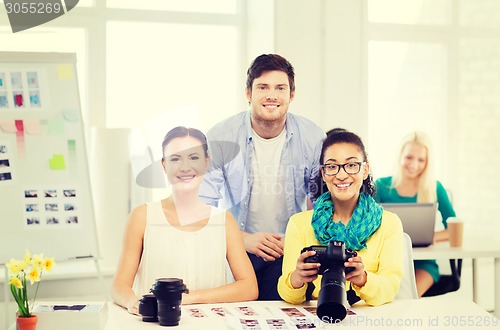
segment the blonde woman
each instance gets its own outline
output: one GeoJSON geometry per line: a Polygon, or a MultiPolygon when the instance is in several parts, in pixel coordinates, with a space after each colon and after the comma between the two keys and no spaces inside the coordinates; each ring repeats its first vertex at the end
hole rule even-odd
{"type": "MultiPolygon", "coordinates": [[[[445,229],[435,233],[434,240],[439,241],[448,240],[447,223],[447,219],[456,215],[445,188],[435,177],[433,169],[432,158],[433,154],[429,137],[424,132],[412,132],[405,137],[401,146],[397,164],[396,171],[393,176],[379,178],[376,182],[377,191],[375,198],[379,203],[418,203],[437,202],[439,211],[442,217],[443,225],[445,229]]],[[[433,260],[417,260],[415,263],[415,271],[418,295],[422,296],[440,277],[437,263],[433,260]]]]}

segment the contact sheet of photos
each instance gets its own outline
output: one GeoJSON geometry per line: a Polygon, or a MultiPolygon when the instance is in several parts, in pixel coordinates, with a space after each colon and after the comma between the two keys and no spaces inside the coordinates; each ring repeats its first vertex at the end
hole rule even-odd
{"type": "Polygon", "coordinates": [[[13,178],[13,168],[12,159],[10,150],[10,146],[5,142],[0,141],[0,187],[7,184],[12,182],[13,178]]]}
{"type": "Polygon", "coordinates": [[[0,111],[5,110],[26,110],[31,109],[36,110],[42,109],[42,97],[43,84],[41,81],[42,73],[36,70],[30,71],[22,71],[0,72],[0,111]]]}
{"type": "MultiPolygon", "coordinates": [[[[316,307],[264,307],[251,305],[231,306],[182,306],[182,318],[205,318],[222,317],[226,318],[228,326],[232,329],[254,330],[267,329],[288,329],[292,330],[301,329],[313,329],[325,327],[325,324],[319,320],[316,314],[316,307]]],[[[352,311],[348,311],[348,317],[356,314],[352,311]]]]}
{"type": "Polygon", "coordinates": [[[50,228],[56,228],[60,226],[74,226],[79,224],[78,209],[78,190],[74,187],[26,187],[23,189],[24,201],[23,205],[24,209],[24,215],[23,220],[26,226],[33,228],[37,227],[50,228]]]}

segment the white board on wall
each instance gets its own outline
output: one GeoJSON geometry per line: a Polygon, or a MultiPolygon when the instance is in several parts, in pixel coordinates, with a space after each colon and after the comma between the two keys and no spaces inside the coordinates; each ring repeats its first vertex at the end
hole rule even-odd
{"type": "Polygon", "coordinates": [[[47,257],[53,257],[57,260],[86,257],[99,257],[99,253],[83,125],[81,111],[76,68],[76,55],[68,53],[34,53],[0,52],[0,263],[6,263],[12,258],[21,259],[26,249],[33,253],[42,253],[47,257]]]}

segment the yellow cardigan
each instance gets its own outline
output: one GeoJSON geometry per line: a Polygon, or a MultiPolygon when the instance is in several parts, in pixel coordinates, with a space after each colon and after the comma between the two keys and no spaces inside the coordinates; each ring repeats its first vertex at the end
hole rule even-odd
{"type": "MultiPolygon", "coordinates": [[[[361,288],[352,286],[357,295],[368,304],[375,306],[390,302],[394,299],[399,289],[403,271],[403,231],[401,222],[397,215],[384,210],[380,227],[366,242],[367,248],[357,252],[362,258],[367,276],[367,283],[361,288]]],[[[299,304],[305,301],[307,283],[295,290],[290,283],[290,276],[296,268],[296,264],[302,248],[314,245],[321,245],[315,237],[311,224],[312,210],[295,214],[290,219],[286,230],[282,274],[278,282],[278,291],[283,300],[293,304],[299,304]]],[[[312,294],[313,299],[317,299],[321,286],[321,275],[314,281],[315,289],[312,294]]],[[[347,280],[345,290],[349,289],[350,284],[347,280]]]]}

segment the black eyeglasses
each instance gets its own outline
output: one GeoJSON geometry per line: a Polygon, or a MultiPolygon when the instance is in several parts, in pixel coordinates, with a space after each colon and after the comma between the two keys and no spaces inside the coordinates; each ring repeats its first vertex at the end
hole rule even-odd
{"type": "Polygon", "coordinates": [[[324,169],[324,174],[328,176],[333,176],[338,174],[341,168],[348,174],[356,174],[360,172],[361,168],[361,166],[366,164],[366,162],[348,162],[350,163],[338,164],[328,164],[320,165],[320,167],[324,169]]]}

